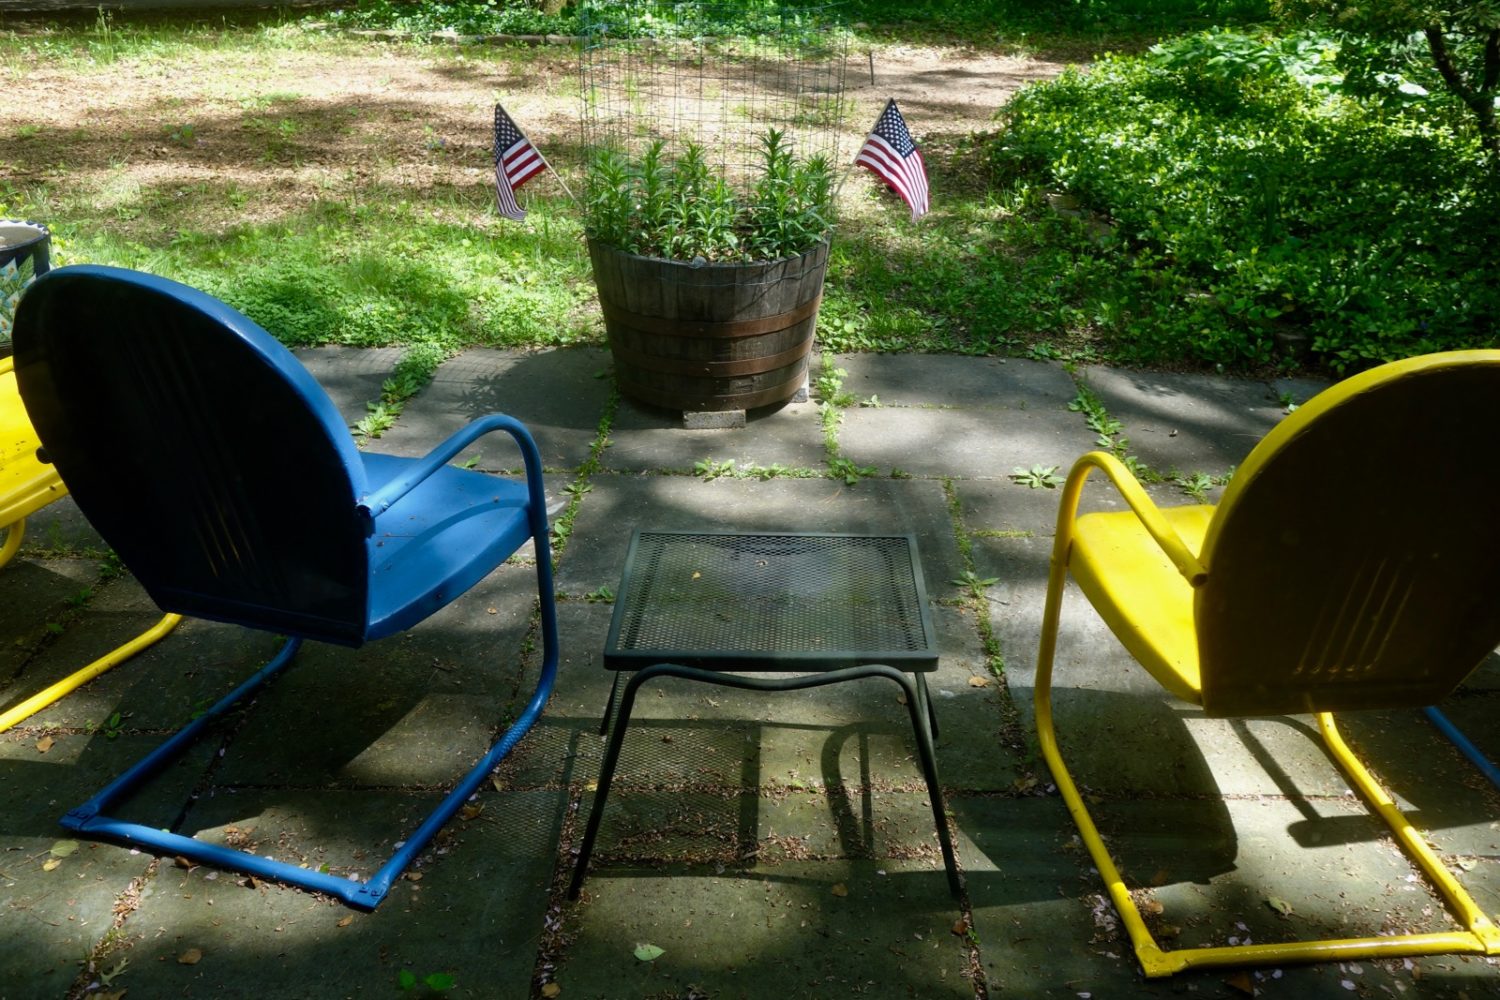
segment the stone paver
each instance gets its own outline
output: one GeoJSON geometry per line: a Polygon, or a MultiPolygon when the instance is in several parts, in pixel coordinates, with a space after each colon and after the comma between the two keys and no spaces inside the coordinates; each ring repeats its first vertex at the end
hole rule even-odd
{"type": "MultiPolygon", "coordinates": [[[[1276,389],[1266,382],[1193,375],[1118,370],[1097,366],[1083,370],[1082,379],[1100,399],[1111,416],[1120,421],[1131,452],[1159,472],[1224,474],[1240,462],[1285,412],[1276,389]]],[[[1289,386],[1286,390],[1298,395],[1298,390],[1289,386]]]]}
{"type": "MultiPolygon", "coordinates": [[[[396,425],[371,449],[401,455],[420,455],[473,420],[494,413],[506,413],[524,423],[536,442],[546,469],[575,469],[587,459],[609,391],[609,382],[597,377],[607,369],[607,354],[591,347],[530,352],[476,349],[441,364],[430,384],[406,404],[396,425]]],[[[521,461],[509,436],[501,431],[480,439],[463,453],[463,460],[477,460],[475,466],[486,471],[520,469],[521,461]]]]}
{"type": "MultiPolygon", "coordinates": [[[[1059,492],[1012,481],[1016,467],[1067,467],[1096,437],[1069,405],[1079,385],[1061,365],[1012,359],[858,355],[837,358],[855,401],[838,429],[839,454],[879,473],[853,485],[823,476],[827,456],[816,402],[755,414],[743,430],[682,431],[678,416],[614,399],[605,350],[571,348],[538,352],[474,350],[447,361],[372,449],[419,455],[472,418],[498,409],[527,422],[543,450],[552,516],[578,501],[556,577],[563,648],[558,686],[540,722],[373,915],[358,914],[306,893],[65,836],[55,819],[270,657],[278,639],[199,620],[0,737],[0,998],[98,995],[296,997],[422,993],[426,976],[452,977],[446,996],[649,998],[1111,996],[1488,996],[1500,990],[1492,960],[1454,957],[1203,973],[1145,982],[1038,754],[1032,717],[1035,651],[1059,492]],[[605,746],[597,728],[613,676],[600,661],[627,543],[634,528],[911,533],[917,537],[942,656],[929,682],[941,727],[936,751],[967,897],[949,896],[905,706],[893,685],[875,680],[806,692],[743,692],[669,679],[642,689],[581,902],[563,899],[605,746]],[[968,570],[992,582],[975,603],[961,581],[968,570]],[[710,482],[693,467],[734,461],[710,482]],[[634,955],[646,943],[664,949],[652,962],[634,955]]],[[[1132,884],[1155,898],[1177,944],[1448,925],[1444,912],[1350,795],[1306,717],[1219,721],[1163,695],[1070,585],[1053,691],[1062,746],[1132,884]]],[[[117,810],[126,816],[353,875],[367,873],[520,708],[538,667],[530,550],[410,634],[355,650],[310,644],[282,678],[117,810]]],[[[133,579],[101,573],[101,542],[67,500],[39,512],[20,558],[0,574],[0,709],[16,702],[152,623],[158,614],[133,579]]],[[[1323,387],[1317,380],[1244,381],[1094,368],[1079,374],[1130,438],[1129,451],[1159,471],[1226,473],[1285,412],[1323,387]]],[[[1344,732],[1488,909],[1500,895],[1500,798],[1415,710],[1343,717],[1344,732]]],[[[299,351],[352,423],[399,361],[399,351],[299,351]]],[[[1480,746],[1500,755],[1500,657],[1492,657],[1444,709],[1480,746]]],[[[460,456],[489,472],[514,473],[515,453],[497,437],[460,456]]],[[[1084,492],[1084,510],[1122,509],[1102,478],[1084,492]]],[[[1159,504],[1194,503],[1177,484],[1148,487],[1159,504]]]]}
{"type": "Polygon", "coordinates": [[[691,474],[698,463],[720,463],[733,461],[738,469],[782,467],[797,470],[820,468],[824,460],[825,452],[821,420],[815,403],[790,404],[770,412],[752,411],[747,429],[685,430],[681,413],[657,409],[622,400],[617,409],[602,462],[606,469],[623,472],[677,471],[691,474]]]}

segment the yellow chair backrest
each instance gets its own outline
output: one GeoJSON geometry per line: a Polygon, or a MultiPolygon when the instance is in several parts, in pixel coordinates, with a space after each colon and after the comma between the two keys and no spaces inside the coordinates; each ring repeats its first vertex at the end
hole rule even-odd
{"type": "Polygon", "coordinates": [[[1469,351],[1430,355],[1382,366],[1336,384],[1284,419],[1247,457],[1223,495],[1200,554],[1209,576],[1194,596],[1204,709],[1212,715],[1248,715],[1428,705],[1445,698],[1500,641],[1500,463],[1495,460],[1492,416],[1500,407],[1500,351],[1469,351]]]}
{"type": "Polygon", "coordinates": [[[0,358],[0,529],[8,526],[65,494],[59,478],[51,466],[39,462],[35,456],[39,442],[20,397],[12,368],[13,358],[0,358]]]}

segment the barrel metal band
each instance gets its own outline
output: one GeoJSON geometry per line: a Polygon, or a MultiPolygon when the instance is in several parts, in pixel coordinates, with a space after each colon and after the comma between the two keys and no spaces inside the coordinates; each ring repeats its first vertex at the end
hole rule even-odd
{"type": "Polygon", "coordinates": [[[717,411],[753,408],[786,401],[806,379],[806,371],[799,366],[793,377],[776,386],[736,395],[708,394],[668,391],[634,381],[627,370],[617,370],[617,378],[623,391],[639,400],[669,409],[687,411],[717,411]]]}
{"type": "Polygon", "coordinates": [[[673,358],[641,351],[623,344],[615,337],[610,336],[610,350],[617,360],[651,371],[694,376],[717,377],[766,373],[796,362],[809,353],[811,342],[809,338],[779,353],[752,358],[716,361],[673,358]]]}
{"type": "Polygon", "coordinates": [[[788,328],[816,314],[821,302],[821,293],[809,301],[787,312],[755,319],[717,322],[713,321],[694,321],[663,317],[646,316],[623,309],[613,303],[601,300],[601,308],[607,325],[614,324],[638,331],[678,337],[718,337],[729,338],[753,336],[788,328]]]}

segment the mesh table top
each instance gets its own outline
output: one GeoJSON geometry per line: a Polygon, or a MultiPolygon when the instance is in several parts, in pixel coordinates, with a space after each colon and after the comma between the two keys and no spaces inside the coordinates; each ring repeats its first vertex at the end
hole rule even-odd
{"type": "Polygon", "coordinates": [[[661,662],[727,670],[800,671],[885,663],[911,672],[935,669],[937,652],[913,537],[908,535],[780,534],[696,533],[637,531],[628,553],[604,657],[606,667],[631,670],[661,662]]]}

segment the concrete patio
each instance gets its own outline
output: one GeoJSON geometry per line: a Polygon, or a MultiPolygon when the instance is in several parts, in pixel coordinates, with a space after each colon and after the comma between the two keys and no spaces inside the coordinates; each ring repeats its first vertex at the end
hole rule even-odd
{"type": "MultiPolygon", "coordinates": [[[[1495,960],[1449,957],[1187,974],[1168,981],[1144,981],[1038,753],[1031,713],[1033,665],[1057,492],[1012,481],[1013,469],[1069,465],[1097,436],[1068,405],[1084,383],[1122,425],[1132,453],[1158,472],[1223,477],[1315,382],[1241,381],[1014,359],[860,355],[836,359],[854,399],[837,431],[839,455],[878,473],[852,485],[823,475],[828,457],[817,402],[790,405],[736,430],[682,431],[675,416],[614,398],[607,351],[581,348],[532,353],[474,350],[449,361],[373,448],[414,455],[476,415],[503,409],[529,424],[542,448],[554,508],[572,524],[556,562],[564,663],[543,719],[376,912],[365,915],[300,891],[65,836],[56,819],[273,653],[276,639],[197,620],[0,738],[0,998],[445,996],[511,998],[747,998],[1053,996],[1479,997],[1500,995],[1495,960]],[[950,896],[905,712],[893,685],[868,682],[776,696],[667,682],[642,692],[581,901],[564,897],[604,744],[596,732],[611,678],[599,662],[627,542],[633,527],[915,533],[944,655],[930,682],[942,728],[937,758],[967,892],[950,896]],[[653,962],[635,957],[643,943],[663,949],[653,962]],[[996,581],[973,597],[964,577],[996,581]]],[[[1064,746],[1128,877],[1161,904],[1157,927],[1170,946],[1448,928],[1452,920],[1339,778],[1306,718],[1215,721],[1161,693],[1076,595],[1065,612],[1055,697],[1064,746]]],[[[532,566],[520,558],[408,635],[356,650],[308,645],[287,675],[151,784],[125,811],[132,818],[341,873],[368,873],[526,701],[538,663],[532,566]]],[[[23,554],[0,574],[0,708],[13,704],[148,626],[159,615],[131,579],[108,568],[101,542],[66,499],[30,520],[23,554]]],[[[1346,717],[1345,732],[1488,912],[1500,910],[1500,798],[1415,711],[1346,717]]],[[[376,397],[399,353],[326,349],[301,354],[352,423],[376,397]]],[[[1500,756],[1500,671],[1492,657],[1445,709],[1483,749],[1500,756]]],[[[487,471],[510,472],[516,460],[497,437],[467,456],[487,471]]],[[[1161,502],[1190,502],[1177,484],[1150,487],[1161,502]]],[[[1107,486],[1093,485],[1087,504],[1117,506],[1107,486]]]]}

